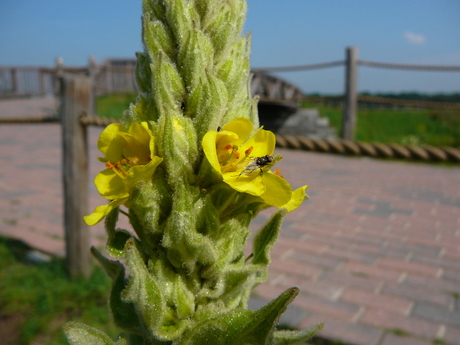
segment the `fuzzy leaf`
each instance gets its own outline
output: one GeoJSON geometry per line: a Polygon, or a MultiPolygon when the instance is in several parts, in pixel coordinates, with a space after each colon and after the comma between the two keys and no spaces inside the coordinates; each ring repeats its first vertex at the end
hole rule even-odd
{"type": "Polygon", "coordinates": [[[270,262],[270,251],[277,239],[279,234],[283,219],[287,212],[286,210],[280,208],[272,217],[257,234],[254,239],[253,246],[254,256],[252,264],[257,265],[268,265],[270,262]]]}
{"type": "Polygon", "coordinates": [[[105,226],[108,237],[106,247],[108,252],[111,256],[115,258],[119,258],[124,257],[124,247],[126,242],[131,236],[128,231],[121,229],[115,229],[116,224],[118,220],[119,210],[120,209],[116,208],[107,215],[105,222],[105,226]]]}
{"type": "Polygon", "coordinates": [[[126,286],[125,273],[124,266],[118,261],[113,261],[106,258],[94,247],[92,247],[91,251],[93,255],[99,262],[112,280],[112,285],[109,297],[109,305],[115,323],[121,328],[129,332],[140,333],[142,330],[140,321],[133,304],[122,300],[121,295],[126,286]]]}
{"type": "Polygon", "coordinates": [[[257,311],[243,310],[234,310],[226,313],[220,316],[203,322],[195,327],[185,338],[181,345],[205,345],[209,344],[230,345],[238,344],[243,345],[266,345],[272,343],[274,330],[281,314],[298,293],[298,288],[292,288],[287,290],[276,299],[266,306],[257,311]]]}
{"type": "Polygon", "coordinates": [[[162,22],[157,20],[151,21],[150,16],[147,12],[144,16],[144,34],[145,46],[151,58],[154,59],[159,51],[164,52],[167,56],[169,61],[173,61],[175,52],[174,44],[172,39],[166,27],[162,22]]]}
{"type": "Polygon", "coordinates": [[[126,244],[126,261],[130,271],[130,279],[127,286],[121,295],[122,300],[127,303],[133,303],[146,326],[153,335],[157,330],[161,325],[166,309],[166,304],[161,291],[157,283],[149,273],[139,252],[133,239],[129,239],[126,244]]]}
{"type": "Polygon", "coordinates": [[[155,63],[150,65],[152,76],[152,89],[153,91],[152,96],[155,101],[156,107],[158,114],[164,114],[165,109],[177,111],[178,115],[181,113],[180,109],[186,92],[182,79],[175,65],[169,61],[164,52],[160,51],[155,56],[155,63]]]}
{"type": "Polygon", "coordinates": [[[187,268],[190,273],[194,271],[198,263],[205,265],[212,265],[217,259],[217,254],[214,242],[208,237],[198,232],[196,228],[197,214],[191,211],[191,205],[194,205],[194,200],[197,195],[200,195],[200,190],[185,183],[182,179],[176,186],[176,192],[174,196],[174,202],[172,211],[165,225],[164,234],[162,245],[168,249],[168,258],[173,266],[180,268],[187,268]]]}
{"type": "Polygon", "coordinates": [[[300,331],[275,331],[274,336],[274,345],[289,345],[300,344],[309,339],[321,331],[323,327],[323,322],[304,330],[300,331]]]}
{"type": "Polygon", "coordinates": [[[127,345],[126,340],[122,338],[115,342],[107,335],[103,332],[95,328],[82,324],[74,322],[69,322],[64,325],[64,332],[70,344],[73,345],[127,345]]]}

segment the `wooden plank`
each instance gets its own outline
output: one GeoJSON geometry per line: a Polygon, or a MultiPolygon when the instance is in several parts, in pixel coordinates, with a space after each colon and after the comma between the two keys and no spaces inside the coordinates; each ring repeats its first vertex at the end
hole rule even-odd
{"type": "Polygon", "coordinates": [[[61,112],[63,155],[64,216],[64,221],[66,245],[66,255],[68,272],[72,278],[79,276],[88,276],[91,268],[89,228],[83,221],[83,216],[88,214],[88,162],[87,129],[79,120],[80,116],[88,112],[91,108],[91,87],[90,78],[86,76],[73,76],[65,75],[60,78],[61,92],[61,112]]]}

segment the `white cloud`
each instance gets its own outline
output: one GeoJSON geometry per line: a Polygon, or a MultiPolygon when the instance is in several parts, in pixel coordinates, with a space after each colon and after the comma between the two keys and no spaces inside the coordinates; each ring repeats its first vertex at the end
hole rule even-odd
{"type": "Polygon", "coordinates": [[[409,43],[416,44],[422,44],[426,42],[426,37],[423,35],[411,32],[405,32],[404,31],[403,36],[409,43]]]}

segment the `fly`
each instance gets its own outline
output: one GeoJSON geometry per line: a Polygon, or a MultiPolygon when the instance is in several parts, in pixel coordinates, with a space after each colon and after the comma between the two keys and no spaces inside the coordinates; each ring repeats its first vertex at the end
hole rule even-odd
{"type": "Polygon", "coordinates": [[[253,173],[255,171],[259,169],[260,171],[260,175],[261,175],[266,171],[267,171],[275,164],[282,159],[281,155],[272,156],[268,155],[264,155],[266,156],[258,157],[249,157],[252,161],[247,165],[245,167],[242,171],[238,176],[238,177],[242,175],[249,175],[253,173]]]}

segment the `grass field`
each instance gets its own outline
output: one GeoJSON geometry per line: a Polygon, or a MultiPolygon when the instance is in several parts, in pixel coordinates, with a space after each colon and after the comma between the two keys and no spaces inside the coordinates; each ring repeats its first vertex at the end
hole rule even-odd
{"type": "Polygon", "coordinates": [[[31,249],[20,241],[0,237],[0,345],[15,345],[44,344],[49,345],[68,344],[62,330],[63,324],[69,320],[83,322],[104,330],[114,338],[119,332],[110,320],[107,303],[110,281],[100,267],[94,267],[91,277],[87,280],[80,279],[70,282],[65,272],[65,264],[63,259],[55,258],[48,262],[34,264],[25,260],[24,254],[31,249]]]}
{"type": "Polygon", "coordinates": [[[126,94],[116,94],[108,95],[100,97],[96,100],[96,104],[97,114],[102,117],[121,119],[123,116],[123,112],[129,108],[130,103],[134,103],[136,99],[136,94],[132,93],[128,93],[126,94]]]}
{"type": "MultiPolygon", "coordinates": [[[[412,109],[359,109],[356,132],[356,140],[367,142],[396,143],[406,145],[423,145],[460,147],[460,111],[456,110],[412,109]]],[[[115,118],[121,118],[124,110],[128,109],[130,103],[134,102],[136,97],[133,93],[124,95],[110,95],[102,97],[97,100],[97,111],[100,116],[115,118]]],[[[342,109],[338,107],[328,107],[318,104],[305,103],[302,107],[318,108],[321,115],[329,118],[332,126],[337,128],[337,134],[341,133],[342,109]]]]}
{"type": "MultiPolygon", "coordinates": [[[[395,143],[406,145],[423,145],[460,147],[460,111],[427,109],[359,109],[358,114],[356,132],[356,140],[367,142],[395,143]]],[[[340,108],[327,107],[317,104],[307,104],[302,106],[318,108],[321,115],[329,118],[331,126],[336,127],[339,135],[341,131],[342,109],[340,108]]]]}

